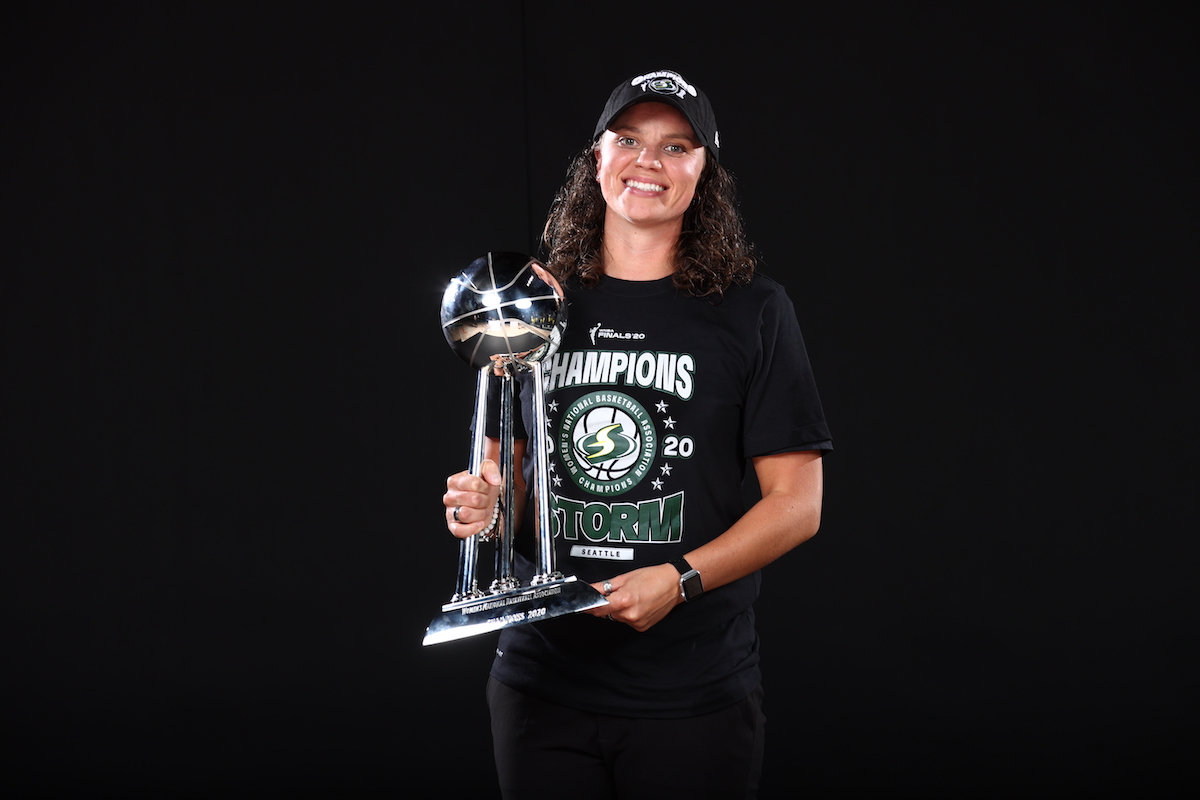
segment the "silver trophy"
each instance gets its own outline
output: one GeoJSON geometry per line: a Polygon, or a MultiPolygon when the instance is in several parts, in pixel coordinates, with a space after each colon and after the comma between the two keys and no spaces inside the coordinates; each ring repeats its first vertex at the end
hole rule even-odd
{"type": "Polygon", "coordinates": [[[607,604],[607,600],[587,583],[563,575],[555,569],[547,458],[547,430],[542,362],[556,351],[566,326],[566,304],[560,286],[536,260],[518,253],[492,252],[475,260],[446,286],[441,309],[442,330],[452,349],[478,373],[473,438],[468,471],[478,476],[483,461],[488,410],[489,381],[500,381],[500,469],[503,479],[493,581],[486,591],[480,589],[477,575],[480,535],[461,540],[456,592],[426,629],[425,646],[582,611],[607,604]],[[513,441],[514,374],[532,371],[536,417],[528,428],[529,437],[540,436],[538,444],[529,443],[535,457],[533,491],[535,531],[535,573],[528,586],[522,586],[513,570],[514,474],[522,465],[514,463],[513,441]]]}

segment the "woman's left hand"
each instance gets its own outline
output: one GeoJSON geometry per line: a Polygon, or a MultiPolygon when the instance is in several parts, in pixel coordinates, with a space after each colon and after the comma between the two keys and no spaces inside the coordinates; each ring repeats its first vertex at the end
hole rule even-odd
{"type": "Polygon", "coordinates": [[[587,611],[594,616],[605,617],[630,625],[636,630],[644,632],[660,621],[677,605],[683,601],[680,590],[678,570],[669,563],[639,569],[612,577],[608,580],[592,584],[595,589],[607,597],[609,604],[587,611]]]}

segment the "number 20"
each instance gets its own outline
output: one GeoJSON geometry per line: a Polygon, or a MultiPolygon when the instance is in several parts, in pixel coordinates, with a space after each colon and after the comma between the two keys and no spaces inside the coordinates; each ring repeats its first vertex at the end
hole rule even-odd
{"type": "Polygon", "coordinates": [[[694,449],[694,440],[690,437],[677,437],[673,435],[665,437],[663,444],[664,449],[663,452],[666,457],[672,457],[689,458],[693,455],[694,449]]]}

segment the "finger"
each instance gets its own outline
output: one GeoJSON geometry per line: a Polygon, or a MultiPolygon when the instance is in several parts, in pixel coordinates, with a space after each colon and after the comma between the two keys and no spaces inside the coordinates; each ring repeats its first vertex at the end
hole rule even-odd
{"type": "Polygon", "coordinates": [[[476,510],[463,507],[446,508],[445,518],[448,530],[457,538],[465,539],[480,533],[494,523],[494,517],[495,511],[488,511],[480,519],[475,518],[480,514],[476,510]],[[458,519],[453,515],[457,509],[458,519]]]}
{"type": "Polygon", "coordinates": [[[462,514],[466,513],[461,506],[446,506],[444,516],[447,529],[456,537],[461,539],[466,538],[473,534],[472,526],[462,520],[462,514]],[[456,512],[460,513],[458,519],[454,518],[456,512]]]}
{"type": "Polygon", "coordinates": [[[443,496],[443,505],[448,508],[459,506],[466,508],[483,509],[493,507],[499,494],[499,488],[487,482],[484,478],[466,473],[461,473],[448,479],[448,487],[443,496]]]}
{"type": "Polygon", "coordinates": [[[489,522],[494,511],[492,505],[484,508],[465,505],[446,506],[446,522],[471,527],[471,526],[480,527],[479,523],[489,522]]]}
{"type": "Polygon", "coordinates": [[[583,612],[598,618],[613,618],[613,614],[615,613],[611,607],[606,605],[588,609],[583,612]]]}
{"type": "Polygon", "coordinates": [[[497,487],[501,485],[502,477],[500,469],[497,463],[490,459],[486,459],[481,464],[481,476],[486,483],[491,487],[497,487]]]}
{"type": "Polygon", "coordinates": [[[466,472],[461,472],[451,476],[447,480],[447,492],[473,492],[485,494],[493,490],[494,486],[483,477],[466,472]]]}
{"type": "Polygon", "coordinates": [[[473,492],[448,491],[443,496],[443,504],[447,518],[459,522],[467,521],[463,515],[469,513],[468,509],[477,509],[482,508],[487,499],[485,495],[473,492]],[[452,518],[456,508],[459,512],[457,520],[452,518]]]}
{"type": "Polygon", "coordinates": [[[620,588],[620,580],[616,577],[590,584],[597,592],[606,597],[610,596],[620,588]]]}
{"type": "Polygon", "coordinates": [[[616,579],[612,579],[590,584],[592,588],[608,600],[608,604],[590,609],[585,612],[597,617],[610,617],[615,613],[615,609],[612,604],[613,600],[612,594],[617,591],[616,579]]]}

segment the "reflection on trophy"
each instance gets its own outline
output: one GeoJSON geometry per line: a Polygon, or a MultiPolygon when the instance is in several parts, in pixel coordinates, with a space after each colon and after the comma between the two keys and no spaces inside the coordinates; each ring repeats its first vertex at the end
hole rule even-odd
{"type": "Polygon", "coordinates": [[[461,540],[456,591],[427,629],[425,646],[602,606],[608,602],[587,583],[563,575],[555,569],[547,458],[547,433],[542,362],[556,351],[566,325],[566,304],[560,287],[535,259],[516,253],[494,252],[477,259],[447,285],[441,308],[442,329],[451,348],[478,372],[472,445],[468,470],[480,475],[484,454],[490,381],[499,381],[500,469],[503,478],[498,535],[494,534],[495,554],[494,580],[484,592],[477,581],[480,535],[461,540]],[[513,445],[514,374],[532,371],[535,418],[527,428],[535,460],[533,486],[535,553],[535,573],[529,585],[523,587],[513,570],[514,475],[521,465],[514,464],[513,445]]]}

